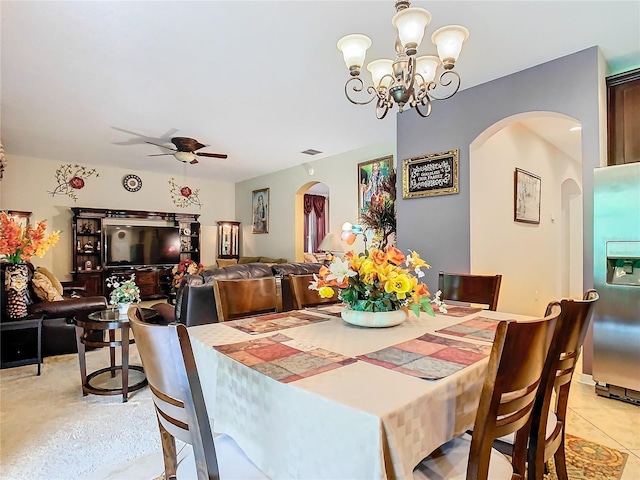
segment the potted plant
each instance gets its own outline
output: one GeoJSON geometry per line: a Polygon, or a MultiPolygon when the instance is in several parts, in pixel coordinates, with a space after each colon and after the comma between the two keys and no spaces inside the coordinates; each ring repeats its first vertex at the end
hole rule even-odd
{"type": "Polygon", "coordinates": [[[135,283],[135,274],[133,274],[127,279],[123,280],[123,277],[117,276],[111,276],[106,279],[106,283],[108,287],[113,289],[110,294],[110,304],[117,307],[121,315],[126,315],[131,303],[136,303],[140,302],[140,292],[139,288],[135,283]]]}

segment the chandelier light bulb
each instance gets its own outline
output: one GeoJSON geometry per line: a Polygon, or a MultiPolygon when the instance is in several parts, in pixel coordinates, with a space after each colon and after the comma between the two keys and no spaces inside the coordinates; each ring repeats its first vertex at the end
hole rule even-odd
{"type": "Polygon", "coordinates": [[[431,15],[429,11],[421,8],[406,8],[396,13],[392,20],[392,24],[398,31],[398,36],[404,48],[407,55],[415,55],[419,46],[422,41],[426,27],[431,22],[431,15]]]}
{"type": "Polygon", "coordinates": [[[459,57],[463,44],[469,36],[469,32],[465,27],[458,25],[449,25],[441,28],[435,31],[432,36],[432,41],[437,47],[439,57],[446,69],[451,69],[459,57]]]}
{"type": "Polygon", "coordinates": [[[342,37],[337,43],[337,47],[343,54],[344,61],[352,76],[358,76],[365,59],[366,51],[371,45],[371,41],[367,36],[359,34],[352,34],[342,37]]]}

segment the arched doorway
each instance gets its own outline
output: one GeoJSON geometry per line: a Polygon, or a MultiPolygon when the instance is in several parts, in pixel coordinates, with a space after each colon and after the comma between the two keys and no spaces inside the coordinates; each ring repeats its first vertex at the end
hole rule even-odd
{"type": "Polygon", "coordinates": [[[325,184],[321,182],[308,182],[299,188],[296,193],[295,204],[295,259],[300,262],[304,261],[304,253],[321,242],[324,236],[329,230],[329,187],[325,184]],[[314,211],[309,214],[305,214],[304,199],[305,195],[310,195],[318,197],[324,197],[326,200],[323,223],[325,228],[315,228],[316,218],[314,211]]]}
{"type": "Polygon", "coordinates": [[[485,130],[470,146],[470,269],[472,273],[501,273],[503,277],[500,298],[500,309],[516,313],[535,315],[542,314],[548,302],[564,296],[582,297],[582,251],[583,245],[581,132],[575,128],[580,124],[574,119],[554,112],[529,112],[504,119],[485,130]],[[514,173],[516,167],[541,177],[540,224],[514,222],[514,202],[504,202],[514,196],[514,173]]]}

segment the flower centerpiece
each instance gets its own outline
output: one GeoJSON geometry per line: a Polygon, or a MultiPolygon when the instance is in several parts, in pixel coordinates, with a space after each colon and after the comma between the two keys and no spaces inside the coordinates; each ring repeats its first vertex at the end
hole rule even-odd
{"type": "Polygon", "coordinates": [[[55,231],[49,235],[45,235],[46,221],[40,221],[35,228],[28,226],[23,226],[13,217],[4,212],[0,212],[0,253],[8,263],[5,269],[4,287],[7,291],[7,299],[6,314],[13,319],[21,318],[27,315],[29,271],[25,262],[29,262],[33,255],[42,258],[49,248],[56,244],[59,240],[59,231],[55,231]]]}
{"type": "Polygon", "coordinates": [[[193,275],[198,274],[202,272],[204,268],[202,263],[197,263],[190,259],[184,259],[177,265],[173,266],[172,272],[173,276],[171,289],[172,293],[177,292],[182,280],[185,275],[193,275]]]}
{"type": "Polygon", "coordinates": [[[128,308],[131,303],[138,303],[140,300],[140,292],[139,288],[135,283],[135,274],[132,274],[128,279],[118,276],[111,276],[106,279],[106,283],[109,288],[113,288],[110,294],[110,304],[118,307],[121,313],[126,314],[128,308]]]}
{"type": "Polygon", "coordinates": [[[373,248],[357,255],[352,251],[345,254],[344,259],[335,258],[329,266],[323,266],[309,288],[317,291],[322,298],[332,298],[337,288],[340,300],[346,304],[341,316],[347,322],[367,326],[390,326],[403,322],[410,310],[418,317],[421,311],[435,317],[432,303],[442,310],[446,307],[439,297],[439,291],[432,300],[426,285],[417,280],[425,274],[421,269],[431,267],[414,251],[410,251],[407,257],[396,247],[388,247],[384,250],[373,248]],[[386,313],[377,317],[388,318],[378,325],[375,315],[363,315],[357,312],[374,313],[386,313]]]}

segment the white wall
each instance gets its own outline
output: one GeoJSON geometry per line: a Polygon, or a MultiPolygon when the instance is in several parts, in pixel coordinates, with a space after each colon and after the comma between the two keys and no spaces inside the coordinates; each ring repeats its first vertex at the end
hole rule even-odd
{"type": "MultiPolygon", "coordinates": [[[[515,123],[497,132],[476,149],[471,149],[470,170],[471,273],[492,274],[498,272],[503,275],[498,309],[503,311],[534,315],[542,314],[548,302],[560,298],[563,294],[563,276],[570,274],[566,270],[565,253],[562,240],[563,228],[562,184],[569,178],[581,185],[581,162],[571,158],[519,123],[515,123]],[[516,167],[526,170],[541,177],[541,212],[539,225],[520,223],[513,220],[514,171],[516,167]]],[[[582,253],[582,212],[579,211],[579,225],[572,224],[579,234],[572,236],[572,248],[582,253]]],[[[581,297],[582,279],[581,275],[575,296],[581,297]]],[[[577,259],[581,270],[582,254],[577,259]]]]}
{"type": "Polygon", "coordinates": [[[70,207],[89,207],[201,214],[201,262],[206,265],[215,264],[217,227],[216,222],[222,220],[234,220],[234,184],[199,178],[186,178],[180,175],[175,176],[176,183],[198,189],[202,207],[194,206],[187,208],[179,208],[172,202],[168,182],[172,175],[127,169],[109,168],[82,163],[85,167],[98,169],[99,177],[91,176],[86,179],[84,188],[75,191],[78,197],[77,202],[65,195],[52,196],[49,192],[56,188],[55,173],[62,163],[48,160],[9,156],[0,194],[0,209],[32,211],[32,222],[47,220],[48,231],[61,230],[61,241],[41,259],[34,257],[32,263],[47,267],[62,280],[70,279],[70,271],[72,267],[71,250],[71,224],[72,214],[70,207]],[[129,173],[137,174],[142,180],[142,189],[137,192],[129,192],[122,187],[122,178],[129,173]]]}
{"type": "Polygon", "coordinates": [[[395,141],[376,145],[307,163],[315,171],[311,177],[307,172],[307,168],[302,165],[248,180],[236,184],[236,219],[241,222],[243,248],[240,255],[257,255],[301,261],[295,254],[295,206],[296,194],[301,187],[310,182],[322,182],[328,186],[330,202],[329,215],[330,222],[329,231],[340,233],[342,224],[346,221],[356,222],[358,213],[358,163],[389,155],[395,155],[395,141]],[[270,188],[270,217],[268,234],[251,234],[252,211],[251,207],[252,189],[270,188]]]}

